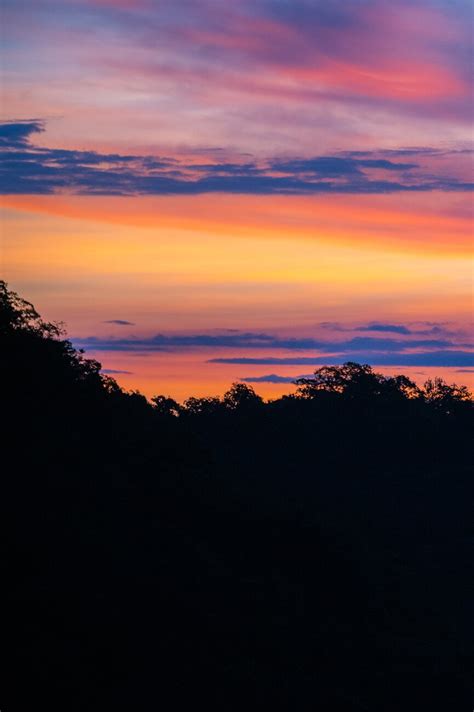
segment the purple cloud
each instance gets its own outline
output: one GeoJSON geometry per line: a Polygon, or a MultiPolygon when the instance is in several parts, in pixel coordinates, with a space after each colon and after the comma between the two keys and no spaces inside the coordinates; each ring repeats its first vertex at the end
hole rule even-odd
{"type": "Polygon", "coordinates": [[[399,163],[388,159],[329,156],[320,156],[283,162],[275,159],[241,163],[222,162],[195,164],[173,158],[108,153],[40,147],[31,142],[31,136],[42,129],[42,123],[33,121],[22,123],[0,123],[0,191],[7,194],[52,194],[64,191],[71,193],[94,195],[193,195],[205,193],[278,194],[374,194],[400,192],[471,190],[474,185],[451,175],[411,170],[419,168],[417,163],[399,163]]]}

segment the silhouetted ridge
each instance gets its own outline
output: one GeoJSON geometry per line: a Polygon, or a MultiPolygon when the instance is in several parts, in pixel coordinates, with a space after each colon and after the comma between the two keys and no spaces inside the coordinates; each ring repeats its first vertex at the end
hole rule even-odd
{"type": "Polygon", "coordinates": [[[0,319],[3,461],[12,463],[3,470],[2,518],[6,526],[5,568],[10,630],[6,643],[9,661],[3,693],[5,710],[41,708],[68,710],[180,710],[203,706],[208,709],[371,710],[471,709],[470,669],[473,661],[470,589],[470,531],[472,401],[467,389],[436,378],[419,387],[405,376],[384,377],[369,366],[353,363],[317,369],[313,377],[298,380],[296,393],[265,403],[249,386],[237,382],[220,398],[189,398],[183,405],[162,394],[149,401],[137,392],[127,392],[67,340],[61,326],[44,322],[32,306],[0,282],[0,319]]]}

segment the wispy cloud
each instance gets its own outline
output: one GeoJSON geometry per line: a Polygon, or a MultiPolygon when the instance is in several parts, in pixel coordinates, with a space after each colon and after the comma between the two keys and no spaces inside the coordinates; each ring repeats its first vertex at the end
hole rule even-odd
{"type": "Polygon", "coordinates": [[[239,0],[238,4],[211,0],[129,0],[4,0],[2,4],[6,37],[4,86],[11,111],[18,116],[36,115],[39,107],[54,116],[66,117],[68,143],[80,131],[79,141],[87,137],[88,146],[115,145],[185,145],[192,133],[202,145],[228,146],[257,151],[267,142],[284,150],[296,149],[308,157],[311,145],[349,148],[360,139],[361,147],[387,144],[394,148],[409,136],[415,143],[469,136],[471,119],[472,7],[468,0],[333,0],[329,2],[302,0],[239,0]],[[75,116],[70,106],[80,109],[75,116]]]}
{"type": "Polygon", "coordinates": [[[455,347],[456,343],[447,339],[416,339],[406,340],[372,337],[356,337],[345,340],[323,340],[310,337],[287,338],[265,333],[241,332],[235,333],[224,332],[216,334],[159,334],[148,337],[106,338],[92,336],[84,338],[75,338],[74,342],[79,346],[97,351],[176,351],[200,348],[237,348],[267,350],[290,350],[294,351],[315,350],[330,352],[348,353],[364,351],[387,351],[396,352],[417,349],[438,349],[455,347]]]}
{"type": "Polygon", "coordinates": [[[114,369],[106,368],[101,368],[101,373],[108,375],[132,375],[132,372],[127,370],[114,369]]]}
{"type": "Polygon", "coordinates": [[[407,366],[460,367],[474,365],[474,352],[457,350],[416,353],[356,352],[351,353],[350,360],[347,355],[339,356],[294,357],[247,358],[249,357],[215,358],[210,360],[211,363],[246,365],[269,365],[273,366],[284,365],[302,365],[309,366],[332,365],[340,365],[349,360],[380,366],[407,366]]]}
{"type": "Polygon", "coordinates": [[[275,374],[268,374],[261,376],[251,376],[240,378],[241,381],[247,383],[262,383],[285,384],[289,384],[293,383],[296,379],[305,378],[311,378],[313,374],[309,374],[294,376],[283,376],[275,374]]]}
{"type": "Polygon", "coordinates": [[[126,321],[128,320],[116,319],[112,319],[110,320],[106,320],[102,323],[112,324],[120,326],[134,326],[135,324],[134,322],[126,321]]]}
{"type": "Polygon", "coordinates": [[[404,335],[408,335],[413,332],[407,327],[403,325],[376,323],[358,327],[357,328],[358,331],[374,332],[393,333],[404,335]]]}
{"type": "MultiPolygon", "coordinates": [[[[157,334],[149,337],[105,338],[92,336],[80,339],[73,339],[75,345],[93,352],[125,352],[131,355],[135,354],[201,352],[207,353],[214,351],[215,355],[207,363],[245,365],[308,365],[341,364],[348,360],[370,363],[376,365],[401,366],[413,366],[468,367],[474,365],[474,352],[470,344],[462,343],[460,339],[438,338],[415,338],[409,329],[393,329],[397,325],[385,325],[391,328],[395,336],[357,336],[347,339],[322,339],[310,337],[288,338],[263,332],[243,332],[225,329],[218,332],[189,334],[157,334]],[[276,355],[261,356],[261,352],[276,352],[276,355]],[[260,352],[257,356],[246,355],[250,352],[260,352]],[[235,355],[237,349],[244,353],[235,355]],[[395,338],[402,335],[406,338],[395,338]]],[[[292,378],[270,374],[275,383],[292,382],[292,378]]],[[[251,375],[247,378],[261,378],[251,375]]]]}
{"type": "Polygon", "coordinates": [[[425,338],[430,336],[443,337],[450,337],[459,335],[459,333],[448,328],[446,324],[442,324],[435,322],[418,322],[410,324],[398,324],[379,322],[373,322],[361,325],[348,325],[337,322],[322,322],[317,325],[323,329],[336,333],[341,332],[359,332],[397,334],[404,336],[416,336],[425,338]]]}
{"type": "Polygon", "coordinates": [[[62,192],[93,195],[192,195],[208,193],[275,194],[376,194],[400,192],[471,190],[474,185],[461,178],[439,172],[419,170],[419,165],[414,162],[407,163],[376,157],[376,151],[371,158],[350,156],[316,156],[311,158],[282,161],[273,159],[240,163],[219,162],[211,163],[196,163],[171,157],[127,155],[41,147],[31,141],[32,136],[43,131],[44,127],[40,120],[0,124],[0,155],[2,162],[0,173],[0,191],[6,194],[53,194],[62,192]]]}

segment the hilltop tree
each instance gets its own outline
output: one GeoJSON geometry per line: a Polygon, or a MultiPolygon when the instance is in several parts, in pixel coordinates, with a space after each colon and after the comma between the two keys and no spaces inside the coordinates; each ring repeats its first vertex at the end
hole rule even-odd
{"type": "Polygon", "coordinates": [[[262,398],[256,393],[252,387],[245,384],[236,382],[230,388],[223,396],[223,402],[225,407],[231,410],[235,410],[243,408],[247,409],[261,406],[263,402],[262,398]]]}
{"type": "Polygon", "coordinates": [[[204,416],[215,415],[221,411],[222,407],[222,400],[218,397],[190,397],[184,401],[184,412],[190,415],[197,416],[204,416]]]}
{"type": "Polygon", "coordinates": [[[153,406],[154,412],[162,416],[169,417],[175,417],[179,416],[182,411],[182,408],[173,398],[162,395],[158,395],[151,398],[151,401],[153,406]]]}
{"type": "Polygon", "coordinates": [[[461,408],[473,403],[469,389],[465,386],[459,386],[455,384],[449,384],[443,379],[438,377],[433,379],[428,379],[424,384],[421,394],[425,402],[437,410],[442,411],[448,414],[453,412],[453,410],[461,408]]]}
{"type": "Polygon", "coordinates": [[[77,350],[69,340],[64,338],[65,334],[62,323],[44,321],[32,304],[22,298],[16,292],[9,290],[5,281],[0,281],[0,334],[3,343],[2,356],[2,376],[4,392],[15,388],[17,400],[23,394],[31,400],[41,398],[53,399],[65,397],[69,390],[80,386],[82,390],[105,394],[114,390],[113,379],[100,375],[101,364],[94,359],[85,358],[82,350],[77,350]]]}
{"type": "Polygon", "coordinates": [[[372,399],[396,400],[420,397],[421,393],[416,384],[407,377],[402,375],[388,377],[374,371],[370,365],[347,362],[341,366],[324,366],[316,370],[313,377],[297,379],[294,383],[298,386],[296,396],[305,399],[313,399],[324,394],[336,394],[352,400],[361,401],[372,399]]]}
{"type": "Polygon", "coordinates": [[[21,297],[16,292],[9,290],[6,281],[0,280],[0,335],[5,336],[17,332],[26,333],[43,338],[59,338],[63,333],[63,328],[62,324],[55,322],[47,322],[42,319],[32,304],[21,297]]]}

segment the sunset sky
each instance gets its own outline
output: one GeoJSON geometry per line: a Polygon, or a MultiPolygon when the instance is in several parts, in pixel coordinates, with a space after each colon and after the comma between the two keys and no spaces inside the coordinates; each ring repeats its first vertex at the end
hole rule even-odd
{"type": "Polygon", "coordinates": [[[291,380],[322,365],[350,360],[370,363],[385,373],[407,373],[420,382],[435,374],[460,383],[474,384],[472,234],[472,3],[466,0],[243,0],[3,0],[2,37],[4,48],[0,134],[2,211],[1,224],[1,276],[47,318],[65,322],[69,336],[125,387],[177,397],[220,394],[234,381],[243,379],[268,398],[293,390],[291,380]]]}

